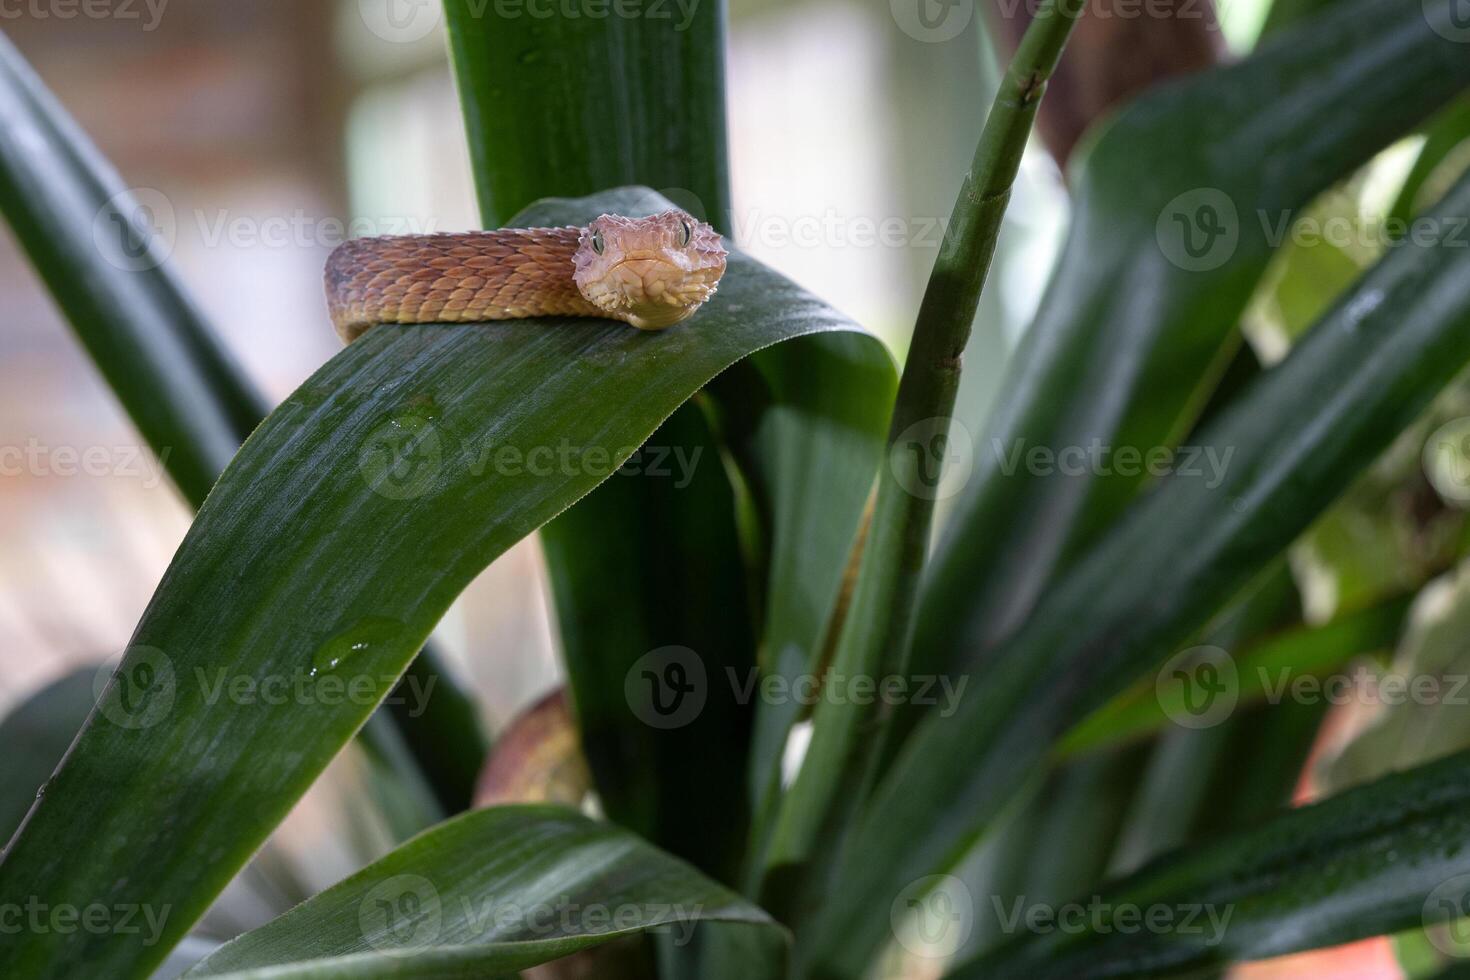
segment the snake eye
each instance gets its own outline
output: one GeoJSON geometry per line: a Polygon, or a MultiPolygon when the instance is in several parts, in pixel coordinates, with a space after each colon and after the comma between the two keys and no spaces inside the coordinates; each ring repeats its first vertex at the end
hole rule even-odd
{"type": "Polygon", "coordinates": [[[680,220],[680,229],[678,245],[681,247],[687,246],[690,242],[692,235],[692,230],[690,224],[686,221],[680,220]]]}
{"type": "Polygon", "coordinates": [[[592,247],[595,253],[600,255],[604,253],[605,247],[605,242],[602,233],[594,229],[592,237],[592,247]]]}

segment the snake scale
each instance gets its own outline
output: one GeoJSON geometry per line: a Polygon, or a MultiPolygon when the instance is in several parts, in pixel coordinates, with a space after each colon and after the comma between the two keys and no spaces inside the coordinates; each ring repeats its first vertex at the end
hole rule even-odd
{"type": "Polygon", "coordinates": [[[725,269],[727,252],[714,228],[679,210],[639,218],[603,214],[584,227],[526,228],[482,232],[365,238],[342,243],[328,258],[325,277],[328,306],[336,331],[348,343],[376,324],[477,322],[543,316],[586,316],[620,320],[642,330],[660,330],[686,319],[712,296],[725,269]]]}

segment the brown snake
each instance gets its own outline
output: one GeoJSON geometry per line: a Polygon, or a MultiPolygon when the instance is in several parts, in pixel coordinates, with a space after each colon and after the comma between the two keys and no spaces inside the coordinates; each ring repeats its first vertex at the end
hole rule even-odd
{"type": "Polygon", "coordinates": [[[329,257],[325,274],[328,305],[336,330],[348,343],[376,324],[474,322],[555,315],[618,319],[642,330],[661,330],[687,318],[713,295],[726,266],[726,251],[713,228],[678,210],[642,218],[602,215],[585,227],[529,228],[457,234],[363,238],[342,243],[329,257]]]}

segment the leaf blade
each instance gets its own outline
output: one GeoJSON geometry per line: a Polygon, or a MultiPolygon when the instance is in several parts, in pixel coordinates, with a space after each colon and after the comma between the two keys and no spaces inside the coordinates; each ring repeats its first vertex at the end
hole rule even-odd
{"type": "MultiPolygon", "coordinates": [[[[812,296],[737,252],[717,298],[686,326],[651,336],[589,319],[504,321],[490,326],[377,326],[326,364],[256,430],[206,502],[152,601],[107,698],[122,708],[131,682],[152,681],[138,707],[144,714],[168,702],[150,727],[126,727],[96,713],[0,865],[0,894],[42,894],[83,905],[99,894],[172,905],[165,943],[176,940],[363,720],[461,588],[493,558],[607,478],[619,451],[640,444],[668,414],[720,371],[756,350],[854,326],[812,296]],[[326,704],[319,694],[278,705],[210,699],[220,672],[248,683],[306,675],[364,677],[362,702],[326,704]],[[603,466],[581,465],[539,476],[525,468],[526,453],[565,442],[607,453],[603,466]],[[490,451],[517,449],[522,465],[506,468],[490,451]],[[184,860],[177,852],[180,839],[212,861],[184,860]],[[163,664],[176,680],[165,699],[163,664]]],[[[79,961],[120,976],[138,975],[167,950],[120,937],[26,935],[0,949],[0,969],[38,977],[67,975],[79,961]]],[[[521,215],[526,224],[581,223],[606,210],[638,215],[667,205],[648,191],[628,190],[577,201],[549,201],[521,215]]],[[[877,365],[888,355],[870,338],[866,354],[877,365]]]]}
{"type": "Polygon", "coordinates": [[[693,869],[620,829],[554,806],[509,806],[476,811],[442,823],[273,921],[226,944],[187,973],[185,977],[284,978],[447,976],[477,977],[520,970],[620,937],[663,927],[691,930],[696,922],[717,921],[780,931],[764,913],[693,869]]]}

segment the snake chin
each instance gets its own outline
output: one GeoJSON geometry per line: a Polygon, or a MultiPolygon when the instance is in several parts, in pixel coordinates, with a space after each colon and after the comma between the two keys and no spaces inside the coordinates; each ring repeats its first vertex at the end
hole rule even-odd
{"type": "Polygon", "coordinates": [[[673,210],[641,219],[603,214],[585,228],[574,257],[574,280],[583,297],[611,317],[643,330],[660,330],[688,318],[713,295],[726,267],[726,251],[715,229],[682,211],[673,210]]]}

